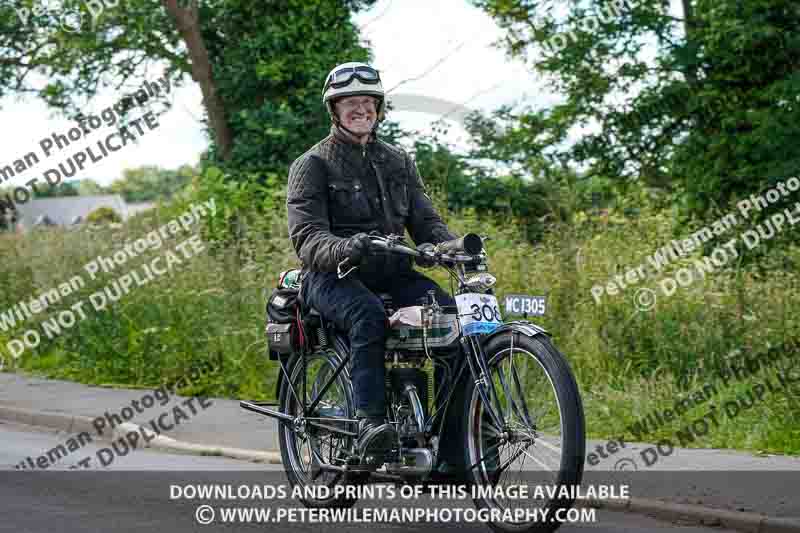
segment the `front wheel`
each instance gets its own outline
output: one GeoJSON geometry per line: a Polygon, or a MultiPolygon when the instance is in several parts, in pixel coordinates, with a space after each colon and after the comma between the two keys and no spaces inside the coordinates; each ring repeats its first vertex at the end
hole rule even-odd
{"type": "Polygon", "coordinates": [[[479,494],[473,501],[478,509],[484,508],[504,517],[504,521],[490,521],[489,525],[494,531],[514,532],[553,531],[561,524],[554,519],[558,510],[571,508],[572,498],[563,498],[533,497],[536,486],[562,487],[580,484],[583,472],[585,444],[584,415],[576,381],[564,356],[543,336],[529,337],[518,332],[508,331],[489,340],[483,348],[497,400],[484,388],[495,412],[502,413],[504,427],[497,427],[486,409],[477,384],[471,380],[466,391],[466,462],[471,467],[467,475],[479,494]],[[504,498],[502,487],[526,485],[531,496],[527,499],[504,498]]]}

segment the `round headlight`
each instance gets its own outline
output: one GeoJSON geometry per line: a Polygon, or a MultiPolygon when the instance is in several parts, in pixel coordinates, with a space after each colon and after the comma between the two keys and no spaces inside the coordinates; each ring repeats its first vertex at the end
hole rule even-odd
{"type": "Polygon", "coordinates": [[[479,291],[484,291],[494,286],[497,280],[494,276],[488,273],[482,273],[470,277],[466,281],[466,285],[470,290],[479,291]]]}

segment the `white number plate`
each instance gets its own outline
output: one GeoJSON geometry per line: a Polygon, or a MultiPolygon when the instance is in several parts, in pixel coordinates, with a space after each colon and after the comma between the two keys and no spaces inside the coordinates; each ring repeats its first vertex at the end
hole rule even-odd
{"type": "Polygon", "coordinates": [[[470,335],[490,333],[500,325],[502,321],[496,297],[492,295],[477,293],[469,293],[456,296],[460,324],[465,335],[470,335]]]}

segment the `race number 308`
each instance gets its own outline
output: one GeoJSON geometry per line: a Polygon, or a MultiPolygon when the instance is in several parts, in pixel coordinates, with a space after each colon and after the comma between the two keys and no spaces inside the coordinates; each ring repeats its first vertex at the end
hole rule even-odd
{"type": "Polygon", "coordinates": [[[465,335],[469,335],[490,333],[502,323],[502,318],[499,309],[496,297],[493,295],[477,293],[468,293],[464,294],[456,295],[456,301],[458,308],[460,324],[465,335]]]}
{"type": "Polygon", "coordinates": [[[497,305],[492,306],[487,303],[483,304],[482,306],[476,303],[471,304],[472,314],[472,318],[476,321],[480,321],[482,320],[491,322],[494,321],[501,321],[501,316],[497,305]]]}

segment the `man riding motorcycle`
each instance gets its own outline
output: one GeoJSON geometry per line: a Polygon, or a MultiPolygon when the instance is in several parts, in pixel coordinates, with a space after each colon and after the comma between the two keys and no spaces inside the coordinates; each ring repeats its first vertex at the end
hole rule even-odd
{"type": "MultiPolygon", "coordinates": [[[[434,208],[413,160],[406,152],[377,138],[376,129],[385,116],[385,96],[378,71],[365,63],[349,62],[335,67],[326,78],[322,98],[332,122],[330,134],[294,161],[290,168],[287,199],[289,232],[293,247],[302,263],[301,300],[349,335],[352,365],[351,372],[359,430],[356,447],[363,456],[379,457],[392,446],[397,437],[393,427],[386,423],[384,348],[388,326],[382,302],[376,292],[390,293],[395,308],[417,305],[419,299],[433,289],[440,305],[454,305],[455,301],[432,280],[413,269],[410,259],[371,248],[368,233],[401,234],[407,228],[415,244],[424,249],[455,238],[434,208]],[[341,280],[336,273],[341,262],[345,271],[359,267],[341,280]]],[[[439,450],[443,459],[441,471],[452,475],[461,469],[463,451],[443,441],[439,450]]],[[[448,417],[443,435],[458,433],[448,429],[454,417],[448,417]]],[[[434,378],[438,390],[442,378],[438,368],[434,378]]],[[[419,266],[432,266],[422,258],[417,258],[419,266]]]]}

